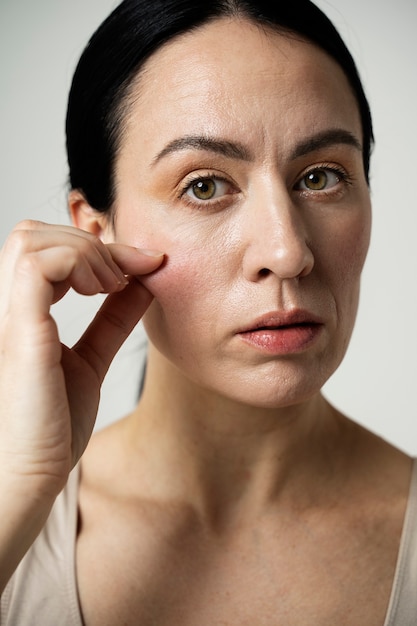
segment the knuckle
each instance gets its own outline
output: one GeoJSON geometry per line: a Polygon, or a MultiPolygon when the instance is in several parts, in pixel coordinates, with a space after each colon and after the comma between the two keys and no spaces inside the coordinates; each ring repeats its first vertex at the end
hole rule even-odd
{"type": "Polygon", "coordinates": [[[95,245],[95,241],[89,237],[82,237],[79,239],[78,246],[78,251],[85,255],[89,253],[94,247],[95,245]]]}
{"type": "Polygon", "coordinates": [[[16,224],[14,228],[15,231],[23,230],[24,231],[29,231],[38,230],[43,226],[43,222],[31,219],[23,219],[16,224]]]}
{"type": "Polygon", "coordinates": [[[75,237],[75,240],[82,244],[90,244],[90,245],[96,242],[98,238],[97,237],[97,236],[85,230],[78,228],[72,228],[71,231],[72,236],[75,237]]]}
{"type": "Polygon", "coordinates": [[[77,250],[78,254],[86,259],[99,259],[99,260],[105,257],[106,249],[103,243],[99,238],[94,235],[88,235],[90,236],[80,238],[78,243],[77,250]]]}
{"type": "Polygon", "coordinates": [[[33,238],[31,230],[20,228],[15,228],[8,236],[4,245],[4,250],[18,255],[25,252],[30,249],[30,244],[33,238]]]}

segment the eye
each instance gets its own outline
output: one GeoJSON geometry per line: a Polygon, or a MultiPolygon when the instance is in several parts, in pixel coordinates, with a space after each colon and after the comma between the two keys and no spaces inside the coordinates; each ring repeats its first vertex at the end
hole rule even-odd
{"type": "Polygon", "coordinates": [[[342,181],[347,179],[344,172],[333,168],[327,168],[323,167],[321,168],[317,168],[306,173],[296,185],[295,189],[302,191],[324,191],[332,188],[342,181]]]}
{"type": "Polygon", "coordinates": [[[211,178],[196,180],[188,189],[186,193],[195,197],[200,200],[208,200],[212,199],[215,195],[217,190],[217,186],[215,180],[211,178]]]}
{"type": "Polygon", "coordinates": [[[217,175],[212,174],[200,175],[194,173],[184,181],[179,197],[192,207],[195,208],[220,209],[228,206],[233,202],[233,198],[239,191],[237,187],[230,181],[217,175]]]}
{"type": "Polygon", "coordinates": [[[185,192],[191,199],[203,201],[212,200],[227,194],[231,185],[225,181],[215,177],[207,177],[205,178],[200,178],[196,179],[190,183],[188,185],[185,192]]]}

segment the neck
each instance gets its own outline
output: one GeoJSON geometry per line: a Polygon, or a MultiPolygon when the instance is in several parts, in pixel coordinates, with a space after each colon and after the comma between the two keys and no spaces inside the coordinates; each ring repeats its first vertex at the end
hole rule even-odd
{"type": "Polygon", "coordinates": [[[341,441],[346,440],[347,421],[334,410],[320,394],[298,405],[272,409],[243,405],[196,386],[168,362],[154,364],[154,359],[150,359],[142,399],[127,422],[129,444],[137,448],[139,462],[148,464],[145,473],[141,467],[141,475],[153,476],[148,486],[150,497],[187,501],[207,520],[218,525],[231,520],[252,518],[273,503],[287,499],[297,500],[296,506],[306,506],[318,497],[315,477],[320,474],[320,485],[323,490],[323,475],[335,476],[335,465],[341,462],[340,449],[341,441]]]}

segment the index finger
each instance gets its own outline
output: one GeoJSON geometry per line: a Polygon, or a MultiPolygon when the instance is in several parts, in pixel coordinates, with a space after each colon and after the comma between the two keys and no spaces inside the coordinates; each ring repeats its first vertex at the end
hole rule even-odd
{"type": "Polygon", "coordinates": [[[115,262],[126,275],[142,275],[150,273],[154,271],[160,267],[164,261],[165,257],[164,253],[159,251],[135,248],[124,244],[111,243],[106,245],[107,248],[115,262]]]}

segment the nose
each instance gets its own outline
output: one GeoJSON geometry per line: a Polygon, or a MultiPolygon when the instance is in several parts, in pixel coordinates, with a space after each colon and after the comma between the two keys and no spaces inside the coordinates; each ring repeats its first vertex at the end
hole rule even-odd
{"type": "Polygon", "coordinates": [[[247,210],[243,236],[244,246],[243,269],[245,277],[251,281],[257,281],[269,275],[274,275],[281,280],[299,278],[307,275],[312,271],[314,264],[314,256],[309,243],[308,225],[301,208],[293,203],[289,194],[285,192],[268,199],[263,195],[246,207],[247,210]]]}

